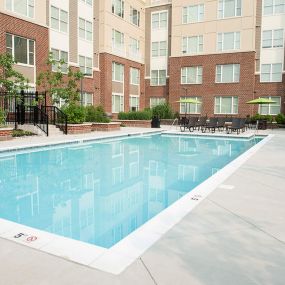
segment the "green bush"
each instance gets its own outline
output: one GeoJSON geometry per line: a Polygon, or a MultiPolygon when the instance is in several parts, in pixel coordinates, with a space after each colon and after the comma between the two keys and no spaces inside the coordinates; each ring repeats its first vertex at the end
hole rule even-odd
{"type": "Polygon", "coordinates": [[[99,122],[106,123],[110,122],[110,119],[107,117],[105,112],[102,106],[95,107],[93,106],[90,106],[86,107],[86,122],[99,122]]]}
{"type": "Polygon", "coordinates": [[[163,103],[158,105],[153,108],[152,107],[153,116],[155,116],[161,119],[173,119],[174,117],[174,113],[171,107],[168,103],[163,103]]]}
{"type": "Polygon", "coordinates": [[[273,116],[271,115],[261,115],[257,113],[256,115],[255,113],[255,115],[251,117],[251,122],[256,122],[258,120],[267,120],[268,122],[272,122],[273,120],[273,116]]]}
{"type": "Polygon", "coordinates": [[[152,118],[152,111],[150,109],[146,109],[143,111],[139,111],[133,112],[135,111],[129,112],[120,112],[118,115],[118,119],[123,120],[151,120],[152,118]]]}
{"type": "Polygon", "coordinates": [[[68,123],[75,124],[80,124],[84,122],[85,122],[86,116],[86,109],[85,107],[74,104],[69,104],[71,105],[65,106],[62,109],[62,111],[67,115],[67,119],[68,123]]]}
{"type": "Polygon", "coordinates": [[[21,129],[16,129],[18,130],[13,130],[12,137],[16,137],[29,136],[33,136],[37,134],[34,133],[29,131],[25,131],[21,129]]]}
{"type": "Polygon", "coordinates": [[[3,125],[5,125],[6,121],[6,115],[5,111],[1,108],[0,109],[0,126],[3,125]]]}
{"type": "Polygon", "coordinates": [[[279,124],[285,124],[285,115],[281,113],[279,114],[275,117],[276,122],[279,124]]]}

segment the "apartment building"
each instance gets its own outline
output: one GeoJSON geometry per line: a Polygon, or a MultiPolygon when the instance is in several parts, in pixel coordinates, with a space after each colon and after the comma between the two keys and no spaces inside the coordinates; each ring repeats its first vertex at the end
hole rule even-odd
{"type": "MultiPolygon", "coordinates": [[[[285,0],[122,0],[0,0],[0,52],[10,52],[17,61],[16,69],[29,78],[31,89],[36,89],[35,81],[37,74],[46,68],[45,61],[51,51],[55,60],[64,59],[67,64],[61,68],[66,72],[68,66],[79,69],[85,74],[80,86],[83,105],[103,105],[106,111],[116,116],[119,111],[141,110],[146,107],[152,107],[163,102],[169,102],[177,112],[195,114],[244,116],[257,112],[274,115],[284,110],[285,85],[284,44],[285,16],[285,0]],[[278,103],[259,107],[246,104],[249,100],[259,97],[269,97],[278,103]],[[185,97],[196,97],[202,104],[188,106],[176,102],[185,97]]],[[[53,71],[59,67],[55,63],[53,71]]]]}

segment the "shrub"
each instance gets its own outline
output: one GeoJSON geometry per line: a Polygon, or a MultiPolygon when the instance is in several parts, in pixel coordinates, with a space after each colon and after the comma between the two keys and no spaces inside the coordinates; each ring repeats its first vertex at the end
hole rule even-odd
{"type": "Polygon", "coordinates": [[[71,105],[65,106],[62,109],[62,111],[67,115],[67,119],[68,123],[76,124],[80,124],[84,122],[86,117],[86,111],[85,107],[74,104],[69,104],[71,105]]]}
{"type": "Polygon", "coordinates": [[[255,115],[251,117],[251,122],[256,122],[258,120],[267,120],[268,122],[272,122],[273,118],[273,116],[271,115],[261,115],[257,113],[256,115],[255,113],[255,115]]]}
{"type": "Polygon", "coordinates": [[[145,109],[144,111],[140,111],[124,112],[120,112],[118,115],[118,119],[123,120],[151,120],[152,116],[152,111],[149,109],[145,109]]]}
{"type": "Polygon", "coordinates": [[[110,122],[110,119],[107,117],[105,112],[102,106],[95,107],[93,106],[90,106],[86,107],[86,122],[99,122],[106,123],[110,122]]]}
{"type": "Polygon", "coordinates": [[[155,116],[161,119],[173,119],[174,117],[174,113],[171,107],[168,103],[163,103],[158,105],[153,108],[152,107],[153,116],[155,116]]]}
{"type": "Polygon", "coordinates": [[[281,113],[279,114],[275,117],[276,122],[279,124],[285,124],[285,115],[281,113]]]}
{"type": "Polygon", "coordinates": [[[5,125],[6,121],[6,115],[4,110],[0,108],[0,126],[3,125],[5,125]]]}
{"type": "Polygon", "coordinates": [[[18,130],[13,130],[12,137],[16,137],[29,136],[33,136],[37,134],[34,133],[29,131],[25,131],[21,129],[16,129],[18,130]]]}

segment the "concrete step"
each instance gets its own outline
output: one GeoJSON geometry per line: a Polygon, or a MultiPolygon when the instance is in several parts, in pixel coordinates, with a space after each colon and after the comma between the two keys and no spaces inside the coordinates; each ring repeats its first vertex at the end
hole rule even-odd
{"type": "Polygon", "coordinates": [[[53,136],[64,135],[62,131],[60,129],[53,125],[49,125],[49,136],[53,136]]]}

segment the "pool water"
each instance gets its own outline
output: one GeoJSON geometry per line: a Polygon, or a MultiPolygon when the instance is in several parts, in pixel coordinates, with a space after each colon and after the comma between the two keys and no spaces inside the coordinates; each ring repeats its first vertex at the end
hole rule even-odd
{"type": "Polygon", "coordinates": [[[103,247],[109,248],[169,206],[262,139],[229,139],[158,135],[152,135],[109,141],[108,140],[90,143],[72,144],[43,149],[34,149],[20,153],[14,152],[0,154],[0,218],[16,222],[24,225],[103,247]]]}

